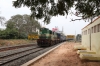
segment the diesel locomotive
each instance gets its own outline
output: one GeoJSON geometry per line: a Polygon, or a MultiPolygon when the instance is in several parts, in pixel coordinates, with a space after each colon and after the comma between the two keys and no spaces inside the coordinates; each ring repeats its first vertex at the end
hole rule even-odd
{"type": "Polygon", "coordinates": [[[45,27],[41,28],[40,27],[40,32],[39,39],[37,39],[37,42],[38,46],[42,47],[45,46],[51,46],[59,43],[62,42],[66,41],[66,37],[63,33],[55,32],[51,30],[50,30],[47,28],[43,28],[45,27]]]}

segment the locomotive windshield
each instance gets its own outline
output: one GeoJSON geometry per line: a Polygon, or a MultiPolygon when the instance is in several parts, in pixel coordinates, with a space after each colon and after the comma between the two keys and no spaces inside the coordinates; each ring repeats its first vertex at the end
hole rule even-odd
{"type": "Polygon", "coordinates": [[[45,28],[41,28],[40,30],[40,34],[45,34],[49,32],[49,30],[45,28]]]}

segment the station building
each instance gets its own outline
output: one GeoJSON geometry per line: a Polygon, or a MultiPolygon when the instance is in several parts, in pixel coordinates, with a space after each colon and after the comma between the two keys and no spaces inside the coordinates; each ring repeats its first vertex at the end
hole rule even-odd
{"type": "Polygon", "coordinates": [[[90,23],[82,29],[82,45],[83,45],[88,49],[86,50],[90,50],[96,52],[98,54],[100,54],[100,15],[99,17],[94,20],[94,21],[90,23]]]}

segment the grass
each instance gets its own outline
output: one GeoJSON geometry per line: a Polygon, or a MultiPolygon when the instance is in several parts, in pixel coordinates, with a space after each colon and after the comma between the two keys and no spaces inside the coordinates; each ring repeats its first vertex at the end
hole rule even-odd
{"type": "Polygon", "coordinates": [[[10,39],[6,40],[8,39],[2,40],[4,39],[0,39],[0,46],[7,46],[16,45],[27,44],[35,42],[35,40],[22,39],[10,39]]]}

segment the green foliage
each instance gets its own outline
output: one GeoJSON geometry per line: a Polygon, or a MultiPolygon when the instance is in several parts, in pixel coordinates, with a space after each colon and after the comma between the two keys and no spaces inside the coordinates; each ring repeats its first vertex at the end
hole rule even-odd
{"type": "Polygon", "coordinates": [[[13,29],[6,29],[2,31],[0,31],[0,38],[3,39],[16,39],[18,35],[18,34],[17,30],[13,29]]]}
{"type": "Polygon", "coordinates": [[[2,24],[5,19],[4,17],[0,16],[0,20],[1,26],[2,24]]]}
{"type": "Polygon", "coordinates": [[[10,29],[14,28],[14,24],[16,23],[8,21],[6,27],[10,29]]]}
{"type": "Polygon", "coordinates": [[[82,34],[77,34],[76,37],[76,41],[81,41],[82,36],[80,35],[82,34]]]}
{"type": "Polygon", "coordinates": [[[41,27],[38,21],[35,20],[29,17],[31,16],[28,15],[15,15],[14,17],[13,15],[9,21],[7,21],[7,25],[5,25],[9,28],[12,28],[13,27],[17,29],[19,34],[23,33],[27,33],[25,34],[27,35],[33,32],[36,32],[36,28],[40,29],[39,28],[41,27]]]}
{"type": "Polygon", "coordinates": [[[86,0],[80,1],[82,0],[77,0],[77,4],[74,6],[76,6],[76,10],[77,10],[79,14],[82,14],[83,19],[91,18],[92,16],[92,18],[100,15],[100,1],[98,0],[86,0]]]}
{"type": "Polygon", "coordinates": [[[36,34],[36,28],[40,29],[39,28],[41,27],[39,23],[35,20],[30,18],[30,16],[28,15],[14,15],[16,16],[12,16],[11,19],[9,19],[6,23],[6,29],[4,30],[0,30],[0,38],[3,39],[26,39],[28,35],[29,34],[35,32],[36,34]]]}
{"type": "Polygon", "coordinates": [[[44,22],[48,24],[50,23],[50,20],[52,16],[55,16],[60,15],[64,16],[65,14],[68,15],[70,8],[73,7],[74,4],[75,8],[75,9],[78,14],[79,15],[83,15],[81,16],[83,20],[84,19],[88,19],[89,17],[89,20],[92,16],[92,18],[100,15],[100,0],[15,0],[17,1],[13,1],[13,5],[16,9],[18,7],[19,9],[22,5],[25,6],[26,6],[30,8],[31,12],[32,12],[31,17],[39,19],[44,18],[44,22]]]}
{"type": "Polygon", "coordinates": [[[70,7],[72,7],[74,3],[74,0],[58,0],[58,2],[57,2],[54,0],[16,0],[18,1],[13,1],[13,7],[14,5],[17,9],[18,6],[18,8],[22,6],[23,5],[29,7],[30,7],[30,9],[32,12],[31,17],[39,19],[44,18],[44,22],[48,24],[49,23],[52,16],[63,15],[68,14],[68,9],[69,11],[70,7]]]}
{"type": "Polygon", "coordinates": [[[22,34],[19,34],[18,39],[26,39],[27,37],[28,36],[24,33],[20,33],[22,34]]]}

